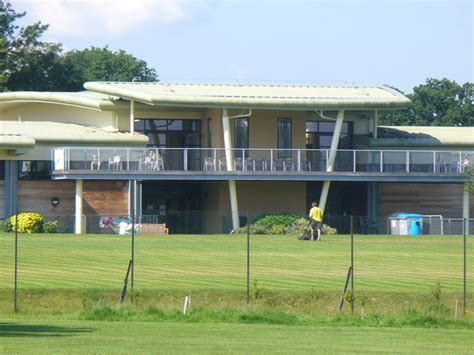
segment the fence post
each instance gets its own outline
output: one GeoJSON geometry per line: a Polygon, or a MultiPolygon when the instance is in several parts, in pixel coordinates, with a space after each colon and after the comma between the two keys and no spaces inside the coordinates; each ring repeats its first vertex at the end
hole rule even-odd
{"type": "Polygon", "coordinates": [[[250,231],[249,216],[249,212],[247,211],[247,259],[247,281],[246,279],[247,285],[247,295],[246,293],[247,299],[247,306],[250,302],[250,231]]]}
{"type": "Polygon", "coordinates": [[[465,217],[463,220],[463,235],[464,233],[463,238],[464,242],[463,249],[464,253],[463,254],[463,307],[463,312],[464,316],[466,315],[467,301],[467,221],[465,217]]]}
{"type": "Polygon", "coordinates": [[[351,215],[350,220],[351,243],[351,312],[354,313],[354,245],[353,224],[353,215],[351,215]]]}
{"type": "Polygon", "coordinates": [[[135,222],[134,224],[135,216],[135,180],[130,180],[131,186],[130,190],[131,194],[130,198],[131,200],[131,217],[132,221],[131,250],[131,258],[132,262],[131,267],[131,288],[133,292],[134,286],[134,278],[135,246],[135,222]]]}
{"type": "Polygon", "coordinates": [[[15,246],[14,265],[14,312],[18,312],[18,205],[16,209],[15,220],[15,246]]]}

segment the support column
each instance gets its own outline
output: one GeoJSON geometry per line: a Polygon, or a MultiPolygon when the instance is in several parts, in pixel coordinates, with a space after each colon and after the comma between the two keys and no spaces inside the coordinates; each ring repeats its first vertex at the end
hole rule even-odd
{"type": "MultiPolygon", "coordinates": [[[[334,131],[331,144],[330,152],[327,164],[326,172],[332,172],[334,168],[334,165],[337,153],[337,148],[339,143],[340,135],[344,118],[344,110],[337,111],[338,112],[334,131]]],[[[327,200],[329,190],[331,181],[326,179],[323,183],[319,204],[319,206],[322,210],[324,212],[327,200]]]]}
{"type": "MultiPolygon", "coordinates": [[[[230,126],[230,118],[228,115],[227,109],[223,109],[222,120],[225,153],[226,161],[227,171],[233,171],[233,147],[230,126]]],[[[234,230],[238,229],[240,225],[239,220],[238,204],[236,188],[236,180],[229,180],[229,192],[231,208],[232,224],[234,230]]]]}
{"type": "Polygon", "coordinates": [[[131,100],[130,103],[130,134],[133,135],[134,135],[134,123],[135,119],[134,112],[134,100],[131,100]]]}
{"type": "Polygon", "coordinates": [[[82,234],[83,232],[83,227],[82,229],[83,223],[83,181],[82,179],[78,179],[77,181],[76,179],[75,192],[75,234],[82,234]]]}
{"type": "Polygon", "coordinates": [[[5,205],[5,218],[9,217],[15,214],[17,209],[18,201],[18,161],[12,160],[5,160],[5,179],[4,183],[5,205]]]}
{"type": "Polygon", "coordinates": [[[470,210],[469,201],[469,194],[464,185],[463,192],[463,219],[466,219],[466,231],[468,235],[470,230],[469,221],[469,217],[470,213],[469,208],[470,210]]]}

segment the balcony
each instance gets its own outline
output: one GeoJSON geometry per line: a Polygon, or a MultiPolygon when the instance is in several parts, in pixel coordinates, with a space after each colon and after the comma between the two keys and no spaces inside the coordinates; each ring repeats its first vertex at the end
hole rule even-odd
{"type": "Polygon", "coordinates": [[[399,181],[401,177],[406,180],[435,181],[442,180],[459,182],[465,180],[464,171],[474,164],[474,151],[381,150],[338,150],[333,167],[329,166],[330,150],[286,149],[228,149],[217,148],[87,148],[66,147],[53,149],[54,170],[52,175],[56,178],[86,178],[103,179],[110,178],[155,179],[194,178],[199,177],[212,180],[223,179],[302,180],[323,180],[329,178],[335,180],[384,180],[399,181]]]}

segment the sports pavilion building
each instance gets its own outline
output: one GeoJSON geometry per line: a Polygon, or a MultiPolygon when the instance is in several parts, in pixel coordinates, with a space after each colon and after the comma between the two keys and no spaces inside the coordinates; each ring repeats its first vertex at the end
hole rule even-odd
{"type": "Polygon", "coordinates": [[[404,211],[455,218],[469,217],[469,197],[464,188],[467,178],[464,172],[474,161],[474,128],[420,127],[378,127],[377,118],[386,112],[406,107],[410,100],[387,87],[185,84],[120,82],[87,82],[83,92],[13,92],[0,94],[0,201],[0,218],[12,215],[17,210],[34,210],[61,221],[77,233],[85,232],[84,215],[105,216],[129,214],[133,206],[139,215],[156,215],[160,222],[170,224],[168,217],[175,211],[209,211],[219,223],[202,222],[198,229],[203,232],[227,232],[238,227],[246,211],[253,213],[306,212],[312,200],[318,200],[327,215],[352,215],[367,216],[376,222],[377,232],[386,232],[387,217],[395,212],[404,211]]]}

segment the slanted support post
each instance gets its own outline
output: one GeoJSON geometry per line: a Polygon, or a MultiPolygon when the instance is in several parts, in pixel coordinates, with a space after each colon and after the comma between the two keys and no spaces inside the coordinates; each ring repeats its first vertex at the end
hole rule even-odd
{"type": "Polygon", "coordinates": [[[82,234],[83,232],[82,225],[83,227],[83,181],[82,179],[78,179],[77,181],[76,179],[75,192],[75,234],[82,234]]]}
{"type": "MultiPolygon", "coordinates": [[[[233,147],[230,126],[230,118],[228,114],[227,109],[223,108],[222,120],[224,143],[227,171],[231,173],[234,169],[233,158],[233,147]]],[[[236,180],[229,180],[229,194],[231,207],[232,225],[234,231],[240,227],[239,219],[238,204],[236,186],[236,180]]]]}
{"type": "Polygon", "coordinates": [[[134,124],[135,120],[134,109],[134,100],[131,100],[130,103],[130,134],[133,135],[134,135],[134,124]]]}
{"type": "MultiPolygon", "coordinates": [[[[344,118],[344,110],[340,110],[337,115],[335,127],[331,143],[331,145],[326,172],[332,172],[334,169],[335,160],[337,155],[337,150],[338,146],[344,118]]],[[[324,212],[326,204],[331,180],[324,180],[319,203],[319,206],[322,210],[324,212]]]]}

